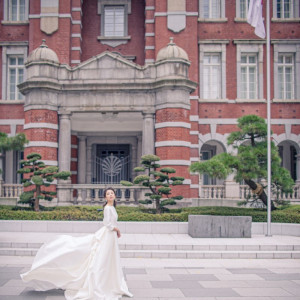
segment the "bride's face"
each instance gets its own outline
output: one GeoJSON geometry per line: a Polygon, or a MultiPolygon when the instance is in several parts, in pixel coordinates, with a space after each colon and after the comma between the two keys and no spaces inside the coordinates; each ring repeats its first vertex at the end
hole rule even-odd
{"type": "Polygon", "coordinates": [[[108,204],[112,205],[115,199],[115,194],[113,190],[107,190],[106,193],[106,199],[108,203],[108,204]]]}

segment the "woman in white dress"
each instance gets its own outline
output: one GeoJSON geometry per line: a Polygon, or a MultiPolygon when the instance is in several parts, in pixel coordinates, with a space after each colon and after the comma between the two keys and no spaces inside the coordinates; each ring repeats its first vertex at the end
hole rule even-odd
{"type": "Polygon", "coordinates": [[[104,195],[107,202],[104,206],[104,217],[103,222],[104,226],[94,234],[81,237],[74,237],[66,235],[61,235],[46,243],[40,248],[35,258],[31,268],[27,273],[21,274],[21,277],[24,282],[30,282],[34,286],[36,290],[43,291],[57,288],[65,290],[65,298],[68,300],[115,300],[119,299],[124,295],[132,297],[124,278],[120,261],[120,253],[117,239],[121,236],[120,231],[117,226],[117,220],[118,216],[115,207],[115,191],[111,188],[104,190],[104,195]]]}

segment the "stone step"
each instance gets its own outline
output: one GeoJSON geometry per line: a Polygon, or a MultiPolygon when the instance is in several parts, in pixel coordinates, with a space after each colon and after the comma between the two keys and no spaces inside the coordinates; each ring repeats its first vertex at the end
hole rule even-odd
{"type": "MultiPolygon", "coordinates": [[[[234,259],[238,258],[243,259],[300,259],[300,251],[233,251],[213,250],[209,251],[201,250],[202,251],[196,250],[191,251],[185,250],[120,250],[121,256],[123,258],[155,258],[174,259],[178,258],[193,259],[216,259],[220,258],[229,259],[234,259]]],[[[5,256],[35,256],[38,250],[37,248],[4,248],[4,247],[0,249],[0,255],[5,256]]]]}
{"type": "MultiPolygon", "coordinates": [[[[213,244],[209,245],[191,244],[141,244],[119,244],[120,250],[133,250],[137,251],[142,250],[160,250],[181,251],[185,250],[188,251],[300,251],[300,245],[295,245],[269,244],[237,245],[213,244]]],[[[0,250],[4,248],[29,249],[36,249],[40,248],[43,244],[42,242],[38,242],[34,243],[30,242],[0,242],[0,250]]]]}

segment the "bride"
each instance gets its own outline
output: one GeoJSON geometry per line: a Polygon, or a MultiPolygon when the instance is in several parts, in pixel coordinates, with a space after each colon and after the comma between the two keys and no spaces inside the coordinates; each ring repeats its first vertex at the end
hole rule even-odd
{"type": "Polygon", "coordinates": [[[117,238],[121,236],[120,231],[117,226],[117,220],[118,216],[115,207],[115,191],[111,188],[107,188],[104,192],[104,196],[106,200],[104,207],[104,217],[103,222],[104,226],[94,234],[81,237],[74,237],[66,235],[61,235],[46,243],[40,248],[35,258],[30,271],[20,275],[23,281],[32,283],[36,290],[43,291],[58,288],[65,290],[65,298],[68,300],[115,300],[120,299],[122,295],[133,296],[129,291],[123,275],[120,260],[120,256],[117,238]]]}

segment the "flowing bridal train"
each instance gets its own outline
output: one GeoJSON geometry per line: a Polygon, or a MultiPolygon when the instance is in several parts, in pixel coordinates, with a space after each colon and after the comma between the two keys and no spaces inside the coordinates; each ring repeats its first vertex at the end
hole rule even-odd
{"type": "Polygon", "coordinates": [[[21,277],[24,282],[30,282],[36,290],[43,291],[57,288],[65,290],[65,298],[68,300],[115,300],[119,299],[124,295],[131,297],[133,296],[129,291],[123,275],[120,259],[119,247],[117,238],[121,235],[117,225],[117,220],[118,216],[114,206],[108,204],[112,201],[114,202],[115,195],[114,190],[110,189],[105,191],[106,196],[108,191],[113,191],[113,197],[107,200],[108,205],[105,206],[104,211],[103,227],[94,234],[81,237],[74,237],[66,235],[61,235],[46,243],[40,248],[35,258],[31,268],[27,273],[21,274],[21,277]]]}

